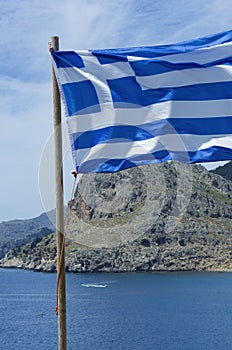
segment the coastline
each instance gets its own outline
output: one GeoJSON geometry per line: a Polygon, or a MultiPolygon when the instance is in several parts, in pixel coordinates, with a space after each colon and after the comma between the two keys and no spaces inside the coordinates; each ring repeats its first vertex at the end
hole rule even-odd
{"type": "MultiPolygon", "coordinates": [[[[232,261],[230,258],[230,247],[221,246],[213,250],[208,247],[203,250],[201,246],[197,245],[193,247],[169,247],[166,245],[161,247],[141,248],[132,248],[124,247],[120,249],[78,249],[74,252],[68,252],[66,259],[66,272],[77,273],[96,273],[100,272],[109,273],[136,272],[177,272],[192,271],[199,272],[203,271],[212,272],[232,272],[232,261]]],[[[46,251],[40,258],[35,254],[26,254],[20,257],[14,256],[10,251],[0,262],[0,268],[13,268],[52,273],[56,273],[56,256],[54,251],[51,257],[46,256],[46,251]]]]}

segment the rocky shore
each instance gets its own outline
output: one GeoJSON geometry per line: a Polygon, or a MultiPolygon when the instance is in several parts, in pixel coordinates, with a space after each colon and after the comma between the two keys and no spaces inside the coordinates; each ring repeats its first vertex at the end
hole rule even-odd
{"type": "MultiPolygon", "coordinates": [[[[162,165],[162,175],[165,186],[165,197],[161,199],[163,189],[159,174],[152,173],[151,179],[144,181],[144,175],[137,168],[123,174],[109,174],[88,176],[87,180],[95,183],[98,192],[98,196],[94,203],[92,194],[93,190],[87,190],[85,199],[83,199],[83,190],[77,189],[74,200],[70,204],[71,211],[66,240],[66,271],[71,272],[115,272],[138,271],[232,271],[232,182],[209,172],[201,166],[190,166],[192,175],[191,194],[187,207],[181,213],[182,208],[178,201],[181,195],[185,195],[186,185],[189,181],[188,172],[184,176],[187,182],[178,190],[179,171],[183,172],[186,168],[177,168],[172,165],[162,165]],[[130,225],[127,225],[138,214],[144,231],[131,239],[130,225]],[[112,233],[115,224],[122,228],[128,228],[127,235],[120,235],[120,240],[116,242],[112,233]],[[128,197],[128,189],[132,182],[124,186],[122,191],[116,189],[119,183],[124,181],[123,176],[132,181],[133,187],[128,197]],[[80,219],[88,224],[89,230],[87,238],[80,230],[80,219]],[[97,246],[94,233],[104,231],[105,245],[99,240],[97,246]],[[105,210],[99,203],[99,196],[110,203],[110,209],[105,210]],[[124,210],[119,206],[120,200],[116,198],[118,191],[123,197],[124,210]],[[157,206],[152,206],[159,198],[162,208],[157,214],[157,206]],[[149,191],[150,182],[157,185],[157,192],[149,191]],[[142,209],[146,206],[153,210],[145,215],[142,209]],[[86,238],[93,246],[81,244],[86,238]],[[153,222],[147,217],[152,213],[153,222]],[[169,228],[172,222],[174,227],[169,228]],[[108,225],[109,230],[104,229],[108,225]],[[93,237],[92,242],[89,237],[93,237]]],[[[0,267],[13,267],[50,272],[56,272],[56,247],[54,235],[51,234],[11,250],[0,261],[0,267]]],[[[85,182],[85,189],[89,189],[89,182],[85,182]]]]}
{"type": "MultiPolygon", "coordinates": [[[[71,272],[116,272],[139,271],[232,271],[232,243],[229,237],[225,238],[223,232],[217,230],[215,234],[210,235],[205,239],[204,234],[207,224],[204,222],[198,222],[197,225],[192,224],[192,230],[188,232],[188,238],[183,237],[183,232],[178,230],[174,237],[165,239],[155,235],[155,239],[143,238],[139,242],[115,248],[106,248],[92,249],[76,247],[71,243],[67,244],[66,251],[66,271],[71,272]],[[196,234],[196,230],[201,230],[202,238],[198,239],[196,234]]],[[[32,247],[31,244],[16,248],[8,253],[0,262],[0,267],[13,267],[33,270],[37,271],[52,272],[56,272],[56,257],[55,238],[53,234],[42,239],[32,247]]],[[[222,219],[221,225],[225,227],[222,219]]],[[[214,225],[217,226],[218,222],[214,225]]]]}

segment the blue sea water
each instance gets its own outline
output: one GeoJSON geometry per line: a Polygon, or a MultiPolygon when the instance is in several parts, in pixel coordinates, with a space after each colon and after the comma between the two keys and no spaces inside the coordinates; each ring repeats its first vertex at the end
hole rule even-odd
{"type": "MultiPolygon", "coordinates": [[[[124,274],[67,274],[67,306],[68,350],[156,350],[228,350],[232,348],[232,273],[126,273],[124,274]],[[108,288],[85,288],[80,283],[108,283],[108,288]]],[[[0,269],[0,350],[57,350],[57,319],[55,312],[56,275],[19,270],[0,269]]]]}

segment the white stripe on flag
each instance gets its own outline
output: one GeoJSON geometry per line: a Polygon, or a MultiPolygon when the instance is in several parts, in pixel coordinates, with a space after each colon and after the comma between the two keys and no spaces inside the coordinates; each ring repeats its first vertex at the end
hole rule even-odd
{"type": "Polygon", "coordinates": [[[167,150],[170,152],[181,152],[194,151],[206,149],[213,146],[217,146],[230,148],[232,143],[232,135],[218,135],[218,138],[213,135],[182,135],[174,134],[168,135],[169,134],[143,141],[114,143],[99,144],[89,149],[81,149],[76,152],[76,157],[79,166],[83,162],[96,159],[126,159],[136,155],[149,154],[163,150],[167,150]]]}
{"type": "Polygon", "coordinates": [[[201,48],[189,51],[190,52],[185,52],[176,54],[161,56],[156,59],[170,62],[175,63],[179,63],[192,62],[201,64],[205,64],[219,60],[224,59],[227,57],[229,52],[232,52],[232,42],[228,42],[223,44],[212,46],[210,46],[206,48],[201,48]]]}
{"type": "Polygon", "coordinates": [[[89,114],[78,115],[66,118],[71,133],[84,132],[90,130],[96,130],[105,127],[117,125],[130,125],[134,126],[141,125],[153,122],[156,120],[160,120],[170,118],[191,118],[224,117],[232,115],[232,100],[226,100],[200,101],[177,101],[160,103],[152,105],[148,107],[141,107],[128,109],[112,109],[112,105],[105,104],[104,112],[100,112],[89,114]]]}
{"type": "Polygon", "coordinates": [[[232,80],[232,66],[223,65],[219,66],[211,67],[179,70],[155,75],[145,76],[137,76],[136,79],[141,86],[143,90],[150,89],[155,89],[169,87],[171,88],[174,87],[186,86],[196,84],[218,82],[224,82],[232,80]]]}
{"type": "Polygon", "coordinates": [[[91,53],[87,65],[84,60],[85,67],[81,68],[71,67],[62,68],[58,68],[60,83],[63,84],[79,82],[86,80],[100,79],[100,81],[108,79],[116,79],[129,76],[135,76],[135,74],[128,62],[120,62],[104,65],[100,65],[96,58],[91,53]]]}

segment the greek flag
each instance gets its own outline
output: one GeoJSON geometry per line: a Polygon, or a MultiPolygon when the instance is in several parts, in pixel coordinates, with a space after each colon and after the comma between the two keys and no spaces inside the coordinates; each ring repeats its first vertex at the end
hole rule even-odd
{"type": "Polygon", "coordinates": [[[79,173],[100,172],[113,172],[139,165],[175,160],[186,163],[232,160],[232,30],[211,36],[172,45],[83,51],[56,51],[52,53],[57,79],[65,107],[73,155],[76,169],[79,173]]]}

